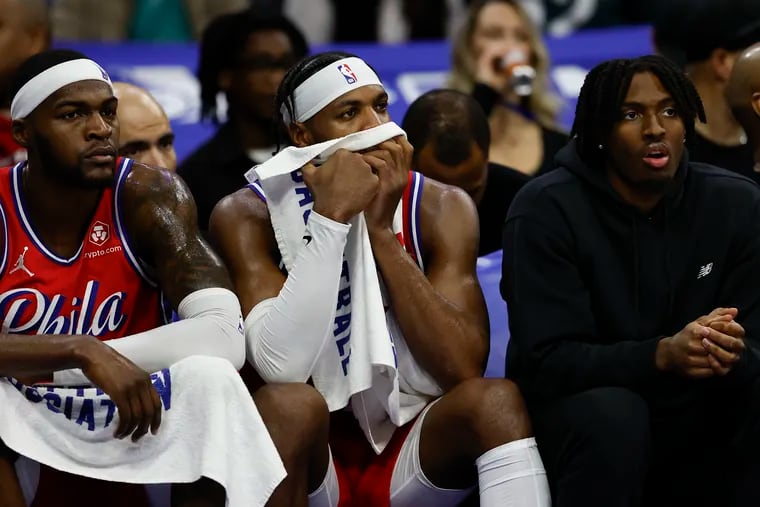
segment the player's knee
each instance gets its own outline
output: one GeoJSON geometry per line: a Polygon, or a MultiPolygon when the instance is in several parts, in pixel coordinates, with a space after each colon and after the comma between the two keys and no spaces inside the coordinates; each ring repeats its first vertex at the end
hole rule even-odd
{"type": "Polygon", "coordinates": [[[316,389],[309,385],[301,383],[286,383],[284,384],[267,384],[255,392],[254,399],[257,407],[268,427],[275,426],[290,433],[294,437],[301,441],[313,441],[318,438],[326,442],[329,429],[329,411],[323,397],[316,389]]]}
{"type": "Polygon", "coordinates": [[[522,439],[532,435],[530,421],[524,401],[518,387],[514,382],[504,379],[494,379],[476,378],[467,380],[458,386],[451,394],[455,394],[461,401],[460,405],[461,416],[471,431],[477,435],[493,434],[494,430],[504,434],[509,441],[522,439]]]}

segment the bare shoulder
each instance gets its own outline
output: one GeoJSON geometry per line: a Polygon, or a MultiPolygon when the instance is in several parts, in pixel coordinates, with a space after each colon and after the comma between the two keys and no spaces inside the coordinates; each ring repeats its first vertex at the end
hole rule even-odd
{"type": "Polygon", "coordinates": [[[423,246],[427,257],[437,257],[442,253],[448,252],[455,256],[463,252],[477,252],[479,237],[479,226],[477,208],[468,194],[463,190],[457,187],[439,182],[430,178],[425,178],[420,209],[420,220],[423,246]]]}
{"type": "Polygon", "coordinates": [[[209,237],[212,244],[218,248],[220,253],[228,264],[234,264],[236,258],[241,257],[247,252],[268,252],[271,258],[278,257],[277,245],[270,219],[269,211],[266,203],[250,189],[245,187],[225,197],[217,203],[211,214],[209,222],[209,237]],[[241,255],[234,255],[233,252],[239,252],[241,255]]]}
{"type": "Polygon", "coordinates": [[[189,189],[182,178],[176,173],[168,170],[147,165],[134,161],[132,167],[124,182],[123,195],[127,201],[159,198],[161,203],[164,199],[177,200],[192,199],[189,189]]]}
{"type": "Polygon", "coordinates": [[[465,191],[458,187],[442,183],[436,180],[426,177],[423,189],[423,193],[421,205],[421,210],[426,215],[433,214],[460,212],[477,215],[477,210],[471,198],[465,191]]]}
{"type": "Polygon", "coordinates": [[[246,187],[226,196],[217,203],[212,212],[210,220],[210,228],[213,228],[213,224],[220,226],[226,223],[241,222],[255,224],[270,224],[270,217],[268,208],[265,202],[246,187]]]}

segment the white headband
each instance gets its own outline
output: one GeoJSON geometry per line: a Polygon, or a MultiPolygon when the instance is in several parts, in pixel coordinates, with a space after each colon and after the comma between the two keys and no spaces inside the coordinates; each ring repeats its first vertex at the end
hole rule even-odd
{"type": "MultiPolygon", "coordinates": [[[[377,75],[362,59],[355,57],[348,57],[332,63],[317,72],[307,79],[294,90],[292,97],[295,121],[304,122],[315,115],[331,102],[342,95],[354,89],[368,85],[382,85],[377,75]]],[[[286,104],[282,104],[280,111],[287,126],[294,121],[289,114],[286,104]]]]}
{"type": "Polygon", "coordinates": [[[78,59],[64,62],[49,68],[32,78],[21,87],[14,97],[11,106],[11,119],[17,119],[26,117],[47,98],[55,92],[65,86],[77,82],[87,80],[95,80],[103,82],[112,88],[111,81],[107,73],[95,62],[89,59],[78,59]]]}

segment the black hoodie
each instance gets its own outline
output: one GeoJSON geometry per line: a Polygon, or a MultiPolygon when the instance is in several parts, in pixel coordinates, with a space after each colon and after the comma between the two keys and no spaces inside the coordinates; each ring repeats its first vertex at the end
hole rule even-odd
{"type": "MultiPolygon", "coordinates": [[[[685,151],[672,188],[652,213],[646,215],[624,202],[612,188],[604,172],[588,167],[577,155],[574,141],[556,155],[558,169],[527,184],[515,197],[504,228],[504,255],[501,293],[507,302],[511,335],[507,357],[507,376],[517,380],[527,398],[550,398],[606,385],[648,390],[673,377],[657,371],[654,358],[658,340],[679,332],[685,325],[718,307],[738,307],[737,321],[745,327],[748,346],[760,339],[760,187],[742,176],[708,165],[689,162],[685,151]]],[[[757,352],[748,348],[729,376],[740,381],[756,376],[760,368],[757,352]]]]}

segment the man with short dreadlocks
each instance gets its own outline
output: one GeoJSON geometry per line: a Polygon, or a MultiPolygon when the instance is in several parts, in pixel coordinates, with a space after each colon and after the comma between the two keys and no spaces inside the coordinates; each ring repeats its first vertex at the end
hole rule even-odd
{"type": "Polygon", "coordinates": [[[760,490],[754,485],[760,471],[760,392],[757,342],[760,326],[760,190],[755,183],[735,173],[689,161],[685,144],[694,134],[695,119],[705,120],[703,106],[694,86],[680,70],[662,57],[645,57],[604,62],[589,73],[579,96],[571,143],[557,154],[557,170],[526,185],[514,201],[505,225],[502,293],[508,304],[511,335],[506,369],[525,395],[556,506],[760,506],[760,490]]]}
{"type": "Polygon", "coordinates": [[[204,32],[201,42],[198,73],[201,89],[201,118],[219,126],[214,136],[200,147],[179,165],[178,172],[189,186],[198,207],[198,223],[202,232],[207,230],[209,217],[214,205],[222,198],[245,185],[244,173],[253,165],[267,160],[276,149],[276,124],[273,120],[275,93],[287,69],[307,53],[306,41],[294,24],[284,17],[259,15],[250,10],[220,16],[210,23],[204,32]],[[221,93],[227,101],[227,110],[218,107],[217,98],[221,93]]]}

